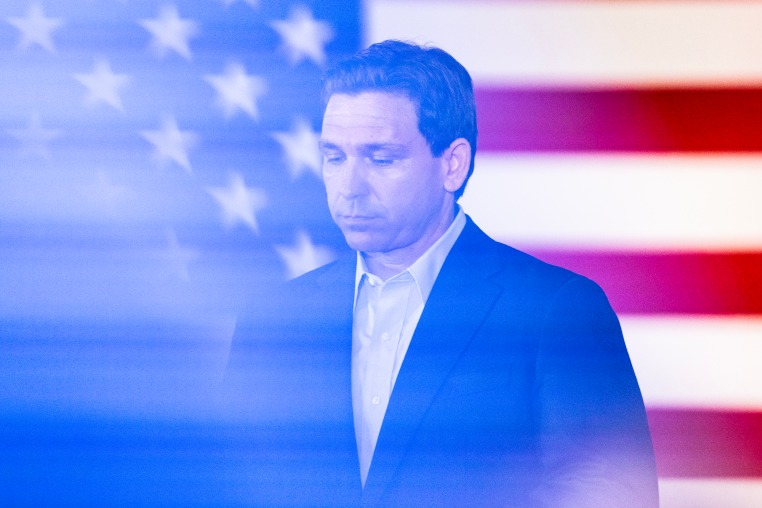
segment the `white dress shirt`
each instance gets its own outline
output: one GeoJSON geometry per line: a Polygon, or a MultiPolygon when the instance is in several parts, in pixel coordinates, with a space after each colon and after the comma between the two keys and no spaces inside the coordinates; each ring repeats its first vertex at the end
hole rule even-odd
{"type": "Polygon", "coordinates": [[[459,208],[456,218],[444,234],[419,258],[406,270],[384,281],[369,272],[363,256],[358,251],[356,274],[352,342],[352,366],[351,379],[355,430],[362,481],[364,487],[383,420],[397,376],[425,304],[440,270],[449,252],[465,226],[466,221],[464,212],[459,208]]]}

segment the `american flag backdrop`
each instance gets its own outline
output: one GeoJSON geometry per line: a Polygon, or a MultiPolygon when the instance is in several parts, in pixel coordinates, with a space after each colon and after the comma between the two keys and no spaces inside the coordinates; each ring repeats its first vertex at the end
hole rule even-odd
{"type": "Polygon", "coordinates": [[[652,1],[369,0],[363,3],[267,0],[4,0],[0,6],[0,504],[197,504],[240,503],[245,488],[218,487],[227,471],[213,468],[215,453],[224,454],[224,438],[207,432],[214,415],[208,391],[222,373],[237,314],[263,297],[261,288],[329,261],[345,247],[324,203],[316,141],[320,125],[319,78],[323,67],[373,41],[394,37],[439,45],[463,62],[475,78],[480,132],[476,171],[462,200],[463,207],[492,237],[594,278],[603,286],[620,318],[648,409],[664,507],[762,507],[762,155],[762,1],[652,1]]]}

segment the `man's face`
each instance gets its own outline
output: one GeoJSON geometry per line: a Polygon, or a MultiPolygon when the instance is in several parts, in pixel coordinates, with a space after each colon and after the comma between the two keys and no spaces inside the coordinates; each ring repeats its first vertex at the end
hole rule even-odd
{"type": "Polygon", "coordinates": [[[413,261],[434,242],[452,220],[454,209],[454,195],[445,189],[447,166],[442,157],[434,157],[426,140],[419,131],[417,114],[413,103],[407,97],[380,92],[368,92],[353,96],[335,93],[327,104],[322,127],[321,148],[324,157],[323,174],[330,211],[350,247],[365,253],[393,253],[402,259],[413,253],[413,261]]]}

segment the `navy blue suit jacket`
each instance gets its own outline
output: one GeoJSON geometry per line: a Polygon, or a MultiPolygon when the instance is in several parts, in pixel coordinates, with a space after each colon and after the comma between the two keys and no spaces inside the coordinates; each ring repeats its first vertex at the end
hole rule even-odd
{"type": "Polygon", "coordinates": [[[266,505],[345,506],[454,506],[651,507],[659,504],[652,447],[642,400],[617,319],[601,289],[589,280],[491,240],[470,219],[446,260],[425,307],[398,376],[381,429],[365,488],[361,486],[353,423],[350,368],[355,259],[352,255],[293,280],[237,327],[228,374],[232,404],[247,427],[242,463],[251,472],[238,487],[250,489],[252,503],[266,505]]]}

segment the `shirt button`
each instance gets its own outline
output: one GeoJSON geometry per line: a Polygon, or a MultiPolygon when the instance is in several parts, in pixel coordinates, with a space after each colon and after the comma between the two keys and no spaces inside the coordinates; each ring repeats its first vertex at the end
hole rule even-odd
{"type": "Polygon", "coordinates": [[[392,336],[389,332],[384,332],[381,337],[382,337],[383,342],[388,342],[391,340],[392,336]]]}
{"type": "Polygon", "coordinates": [[[373,397],[371,401],[373,405],[379,405],[381,401],[381,400],[380,396],[377,395],[373,397]]]}

